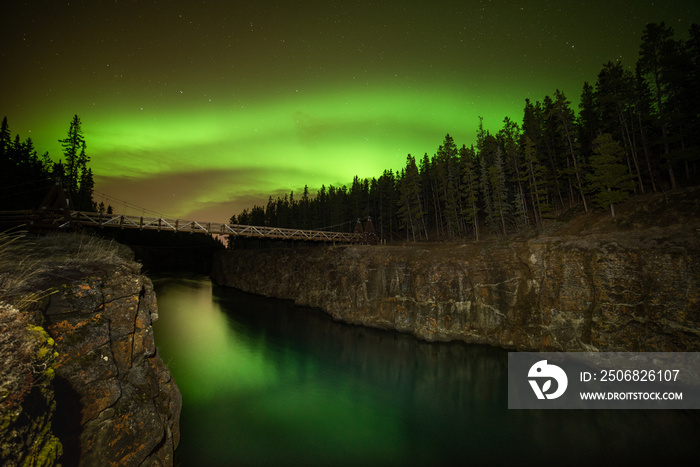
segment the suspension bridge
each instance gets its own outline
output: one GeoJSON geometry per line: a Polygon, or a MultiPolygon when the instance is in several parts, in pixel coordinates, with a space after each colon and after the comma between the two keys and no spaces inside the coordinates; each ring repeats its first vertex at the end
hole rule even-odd
{"type": "Polygon", "coordinates": [[[173,218],[107,214],[103,212],[76,211],[71,208],[73,204],[67,189],[66,190],[58,179],[37,210],[0,211],[0,225],[11,226],[23,225],[32,232],[66,231],[81,226],[86,227],[132,229],[195,233],[211,235],[227,235],[232,237],[293,240],[317,242],[344,243],[377,243],[371,219],[366,220],[364,227],[358,218],[353,232],[338,232],[322,230],[312,230],[205,222],[173,218]]]}

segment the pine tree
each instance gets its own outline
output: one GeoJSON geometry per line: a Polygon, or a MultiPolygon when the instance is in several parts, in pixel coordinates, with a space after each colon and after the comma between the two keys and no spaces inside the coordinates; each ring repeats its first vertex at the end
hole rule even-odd
{"type": "Polygon", "coordinates": [[[328,199],[325,185],[322,185],[315,198],[315,215],[316,219],[315,228],[325,228],[328,224],[328,199]]]}
{"type": "Polygon", "coordinates": [[[550,211],[551,207],[547,200],[547,193],[545,176],[546,170],[539,160],[534,143],[529,137],[525,137],[523,155],[524,170],[527,174],[527,188],[530,194],[535,219],[535,223],[538,227],[542,227],[543,219],[543,215],[550,211]]]}
{"type": "Polygon", "coordinates": [[[505,116],[503,128],[499,131],[498,136],[499,143],[503,149],[504,153],[504,169],[506,173],[506,179],[507,183],[513,186],[513,192],[519,196],[515,197],[521,201],[521,205],[514,205],[515,211],[524,213],[523,219],[526,226],[528,225],[527,208],[525,201],[525,188],[523,183],[526,177],[522,169],[521,156],[521,148],[519,144],[521,140],[521,134],[519,126],[509,118],[505,116]]]}
{"type": "Polygon", "coordinates": [[[43,153],[41,157],[40,162],[42,166],[42,171],[44,175],[48,176],[51,172],[53,166],[53,162],[50,157],[48,151],[47,151],[43,153]]]}
{"type": "Polygon", "coordinates": [[[629,192],[634,190],[634,182],[622,161],[624,151],[620,144],[607,132],[594,139],[594,151],[591,157],[591,166],[592,172],[587,177],[589,191],[594,194],[594,204],[604,209],[610,206],[611,216],[615,218],[614,204],[621,203],[629,197],[629,192]]]}
{"type": "Polygon", "coordinates": [[[635,137],[632,133],[635,95],[635,78],[628,70],[624,70],[619,62],[613,63],[608,61],[598,76],[596,96],[601,113],[601,131],[610,133],[614,139],[621,141],[625,150],[625,157],[629,173],[638,179],[640,192],[644,192],[643,183],[637,154],[638,150],[635,137]]]}
{"type": "Polygon", "coordinates": [[[533,144],[537,147],[542,136],[541,125],[541,111],[539,102],[534,106],[530,100],[531,99],[525,99],[525,106],[524,110],[521,139],[522,138],[521,146],[524,146],[525,138],[529,138],[533,144]]]}
{"type": "Polygon", "coordinates": [[[11,135],[6,115],[2,121],[0,128],[0,157],[5,161],[9,151],[11,143],[11,135]]]}
{"type": "Polygon", "coordinates": [[[473,145],[469,150],[463,145],[460,151],[461,181],[461,196],[463,209],[461,215],[466,225],[471,226],[476,240],[479,240],[479,232],[478,215],[479,211],[478,202],[478,183],[475,166],[476,162],[476,157],[473,145]]]}
{"type": "MultiPolygon", "coordinates": [[[[698,107],[700,100],[698,96],[698,87],[700,83],[694,73],[694,61],[696,52],[692,47],[693,43],[680,40],[668,40],[662,50],[661,75],[664,85],[664,90],[666,94],[665,113],[668,125],[669,155],[671,162],[677,166],[683,166],[686,180],[690,181],[690,163],[698,158],[698,151],[697,136],[699,124],[698,107]]],[[[691,41],[693,32],[691,27],[691,41]]]]}
{"type": "Polygon", "coordinates": [[[673,165],[670,159],[670,149],[667,126],[665,107],[667,96],[665,88],[666,84],[663,79],[663,53],[673,35],[673,28],[665,26],[664,21],[659,24],[653,23],[647,24],[642,36],[642,42],[640,48],[640,57],[637,63],[642,74],[649,77],[655,100],[658,126],[660,127],[662,137],[664,156],[672,189],[676,189],[676,180],[673,165]]]}
{"type": "Polygon", "coordinates": [[[406,177],[407,188],[409,193],[411,210],[411,218],[415,224],[419,234],[419,238],[423,238],[428,239],[427,226],[425,220],[426,212],[424,208],[424,201],[422,197],[423,190],[422,190],[420,174],[414,158],[410,154],[407,158],[406,177]]]}
{"type": "Polygon", "coordinates": [[[575,139],[574,128],[575,117],[563,92],[557,89],[555,92],[555,101],[552,106],[550,114],[556,121],[556,127],[568,157],[566,174],[572,174],[575,180],[570,180],[570,186],[573,181],[581,197],[585,212],[589,212],[588,211],[583,185],[583,177],[578,158],[578,143],[575,139]]]}
{"type": "Polygon", "coordinates": [[[524,232],[527,228],[529,224],[527,217],[527,213],[525,209],[526,204],[519,191],[516,191],[513,202],[513,209],[515,225],[518,232],[524,232]]]}
{"type": "MultiPolygon", "coordinates": [[[[556,190],[557,197],[561,206],[564,206],[564,198],[562,193],[563,187],[562,175],[569,176],[567,169],[570,165],[567,153],[566,141],[561,135],[559,122],[555,115],[557,111],[555,102],[547,94],[543,100],[541,108],[542,130],[542,144],[537,145],[538,153],[541,157],[541,161],[548,169],[546,173],[547,175],[548,184],[556,190]]],[[[569,195],[573,200],[573,192],[571,179],[567,177],[569,191],[569,195]]]]}
{"type": "Polygon", "coordinates": [[[250,215],[250,219],[251,225],[259,226],[263,226],[265,222],[265,217],[264,208],[258,205],[254,205],[251,211],[250,215]]]}
{"type": "MultiPolygon", "coordinates": [[[[85,141],[82,141],[81,148],[78,158],[78,175],[80,180],[82,180],[88,170],[88,163],[90,159],[86,153],[86,145],[85,141]]],[[[90,175],[90,179],[93,177],[90,175]]]]}
{"type": "Polygon", "coordinates": [[[425,221],[425,212],[423,208],[422,191],[420,175],[414,158],[409,154],[407,158],[406,168],[401,173],[399,180],[399,196],[397,213],[401,222],[407,229],[407,239],[410,234],[415,242],[417,236],[420,241],[424,236],[427,241],[428,236],[425,221]]]}
{"type": "Polygon", "coordinates": [[[46,164],[47,154],[40,158],[34,145],[33,140],[29,137],[22,141],[19,135],[12,136],[5,116],[0,127],[0,210],[29,209],[36,209],[51,185],[46,181],[50,173],[51,165],[46,164]],[[15,189],[16,185],[23,185],[22,189],[15,189]]]}
{"type": "MultiPolygon", "coordinates": [[[[697,92],[697,82],[700,83],[700,24],[692,24],[689,31],[689,37],[685,45],[690,60],[691,70],[687,77],[688,83],[691,83],[688,95],[691,96],[687,102],[688,109],[700,109],[700,93],[697,92]],[[692,83],[696,83],[694,87],[692,83]]],[[[693,115],[687,115],[688,119],[688,126],[694,130],[688,135],[692,137],[689,142],[689,147],[695,148],[695,158],[694,162],[697,166],[700,153],[698,149],[700,146],[700,112],[693,115]]]]}
{"type": "Polygon", "coordinates": [[[599,119],[596,105],[594,88],[587,82],[584,83],[579,105],[579,114],[576,123],[578,134],[578,141],[583,161],[586,162],[592,153],[592,143],[598,133],[599,125],[599,119]]]}
{"type": "Polygon", "coordinates": [[[94,184],[93,175],[91,169],[87,169],[81,173],[81,178],[79,187],[75,201],[77,210],[84,211],[96,211],[96,206],[92,199],[94,188],[94,184]]]}
{"type": "Polygon", "coordinates": [[[62,144],[65,160],[65,169],[66,185],[72,194],[76,194],[79,184],[81,168],[87,163],[87,157],[85,153],[85,143],[81,127],[81,123],[78,116],[74,115],[69,128],[68,133],[66,138],[58,141],[62,144]]]}
{"type": "Polygon", "coordinates": [[[643,77],[638,63],[636,69],[634,81],[634,93],[633,95],[636,132],[638,135],[644,156],[646,168],[653,191],[658,192],[657,188],[656,179],[657,175],[654,167],[652,163],[652,151],[649,139],[649,136],[652,132],[650,126],[651,106],[652,98],[648,83],[643,77]]]}
{"type": "Polygon", "coordinates": [[[459,217],[458,170],[457,156],[458,152],[456,144],[451,136],[447,134],[441,146],[439,146],[436,156],[436,165],[438,177],[439,197],[444,216],[443,221],[450,239],[459,233],[459,217]]]}
{"type": "Polygon", "coordinates": [[[442,225],[442,215],[439,198],[438,189],[436,163],[435,159],[431,160],[426,152],[421,160],[420,172],[424,195],[425,205],[428,210],[432,209],[433,216],[430,217],[434,220],[434,227],[437,238],[443,238],[442,225]]]}
{"type": "Polygon", "coordinates": [[[510,214],[510,206],[508,202],[508,191],[506,185],[505,175],[503,167],[503,161],[502,152],[499,146],[496,150],[494,156],[494,163],[487,169],[490,187],[490,192],[492,199],[493,214],[495,218],[500,223],[502,234],[507,235],[506,219],[510,214]]]}
{"type": "Polygon", "coordinates": [[[484,207],[486,226],[490,232],[496,232],[496,224],[491,192],[491,185],[489,182],[489,176],[486,158],[480,154],[480,170],[481,174],[480,179],[480,189],[484,207]]]}

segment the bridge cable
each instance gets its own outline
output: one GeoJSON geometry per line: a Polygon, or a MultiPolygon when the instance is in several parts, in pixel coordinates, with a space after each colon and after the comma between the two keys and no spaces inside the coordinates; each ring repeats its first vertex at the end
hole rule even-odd
{"type": "Polygon", "coordinates": [[[372,217],[370,216],[366,216],[368,217],[358,218],[352,218],[354,219],[330,226],[320,227],[316,228],[312,228],[312,230],[321,230],[330,229],[341,226],[351,224],[354,222],[358,222],[356,221],[359,220],[365,222],[372,217]]]}
{"type": "MultiPolygon", "coordinates": [[[[144,214],[148,213],[152,214],[156,217],[163,218],[163,214],[155,211],[144,208],[144,207],[133,204],[126,201],[96,190],[93,190],[93,192],[98,194],[108,201],[112,200],[116,204],[122,205],[124,209],[130,208],[138,212],[140,210],[144,214]]],[[[123,214],[126,215],[126,213],[123,214]]]]}

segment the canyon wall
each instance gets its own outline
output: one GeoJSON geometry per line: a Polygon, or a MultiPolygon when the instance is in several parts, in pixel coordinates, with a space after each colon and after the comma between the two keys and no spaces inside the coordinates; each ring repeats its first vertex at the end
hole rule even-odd
{"type": "Polygon", "coordinates": [[[54,422],[55,431],[63,445],[63,455],[59,461],[66,465],[133,465],[174,465],[173,455],[179,439],[180,392],[168,369],[160,357],[155,346],[151,324],[157,317],[156,299],[151,281],[139,273],[140,266],[136,263],[121,263],[107,267],[101,267],[89,273],[73,274],[78,277],[61,280],[44,311],[46,329],[55,342],[58,353],[55,369],[57,412],[54,422]]]}
{"type": "Polygon", "coordinates": [[[635,231],[573,237],[546,237],[530,240],[478,242],[455,244],[409,244],[401,246],[344,246],[313,248],[225,251],[216,253],[212,277],[219,284],[266,296],[292,300],[298,304],[323,309],[336,319],[351,323],[406,332],[427,340],[459,340],[525,350],[564,351],[700,351],[700,235],[697,229],[652,228],[635,231]]]}

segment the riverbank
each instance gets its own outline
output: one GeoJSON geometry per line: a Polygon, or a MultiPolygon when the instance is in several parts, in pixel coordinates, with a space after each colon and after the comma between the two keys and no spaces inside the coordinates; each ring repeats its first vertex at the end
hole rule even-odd
{"type": "MultiPolygon", "coordinates": [[[[44,339],[38,353],[52,357],[39,366],[28,361],[26,371],[18,372],[25,382],[20,392],[12,386],[0,392],[0,409],[3,419],[1,434],[3,444],[13,448],[1,454],[6,462],[24,465],[52,465],[57,462],[67,465],[140,465],[145,462],[173,465],[173,452],[178,443],[181,400],[178,388],[156,350],[151,323],[157,318],[157,308],[151,280],[140,274],[141,265],[133,261],[133,253],[121,245],[94,237],[72,234],[33,238],[3,235],[0,249],[0,300],[5,305],[0,310],[6,316],[9,310],[26,321],[26,326],[16,327],[12,342],[25,342],[36,334],[44,339]],[[45,447],[36,448],[35,439],[48,438],[45,447]],[[34,334],[23,331],[27,326],[34,334]]],[[[26,352],[14,353],[13,346],[4,346],[3,355],[12,355],[19,361],[27,361],[26,352]]],[[[3,368],[3,381],[8,369],[3,368]]]]}
{"type": "Polygon", "coordinates": [[[394,246],[345,246],[322,249],[232,250],[216,253],[212,277],[219,284],[266,296],[293,300],[297,304],[321,308],[337,319],[350,323],[407,332],[426,340],[460,340],[522,350],[565,351],[700,351],[700,235],[698,219],[698,189],[685,190],[672,194],[658,194],[618,208],[618,221],[610,223],[602,213],[589,214],[551,225],[545,234],[529,239],[494,239],[480,242],[407,244],[394,246]]]}

